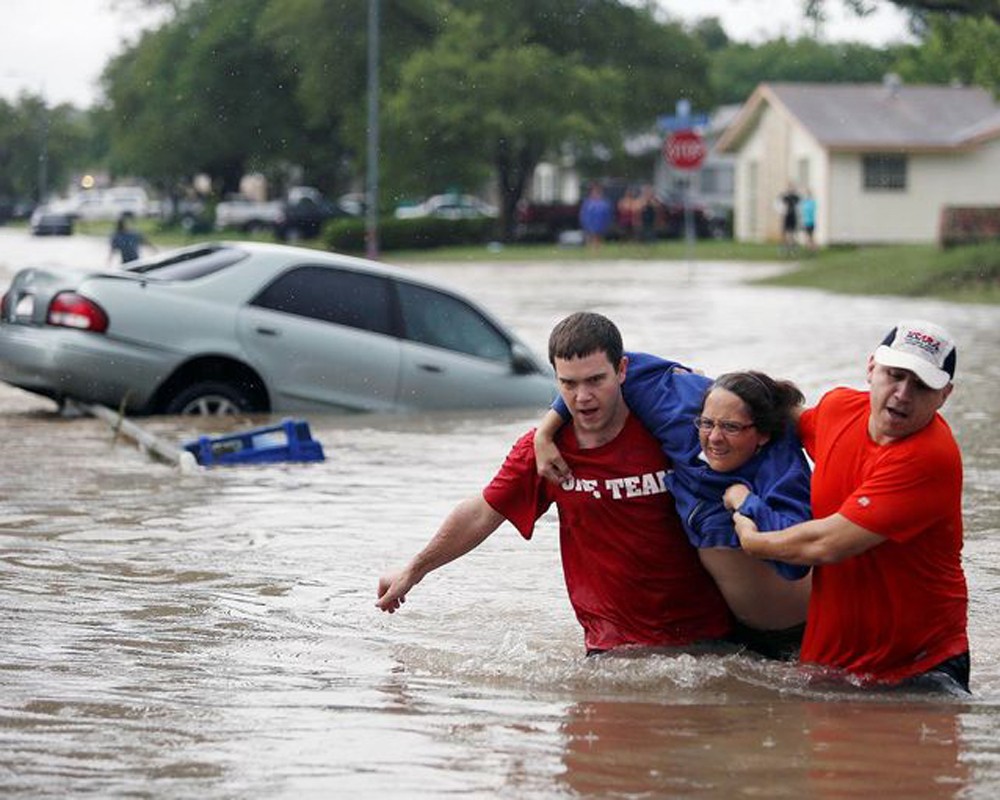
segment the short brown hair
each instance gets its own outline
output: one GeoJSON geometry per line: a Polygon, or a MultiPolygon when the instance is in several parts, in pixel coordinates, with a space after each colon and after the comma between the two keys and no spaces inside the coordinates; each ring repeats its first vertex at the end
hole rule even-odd
{"type": "Polygon", "coordinates": [[[623,344],[620,332],[614,323],[602,315],[592,312],[577,312],[567,317],[557,324],[550,334],[548,352],[550,364],[554,367],[556,358],[564,359],[581,358],[597,352],[605,353],[610,363],[617,367],[623,355],[623,344]]]}

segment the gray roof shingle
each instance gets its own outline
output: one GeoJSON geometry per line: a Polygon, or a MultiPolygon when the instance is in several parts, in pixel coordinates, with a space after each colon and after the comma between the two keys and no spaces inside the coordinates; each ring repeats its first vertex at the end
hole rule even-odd
{"type": "Polygon", "coordinates": [[[734,123],[737,130],[729,131],[726,138],[732,142],[746,134],[762,102],[775,102],[785,108],[824,146],[831,149],[849,150],[877,148],[896,149],[949,149],[967,146],[1000,134],[1000,107],[989,92],[981,88],[879,84],[838,84],[775,83],[758,86],[744,111],[734,123]]]}

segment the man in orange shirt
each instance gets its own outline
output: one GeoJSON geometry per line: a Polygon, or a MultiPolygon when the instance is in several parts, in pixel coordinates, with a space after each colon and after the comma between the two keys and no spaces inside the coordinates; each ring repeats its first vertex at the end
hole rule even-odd
{"type": "Polygon", "coordinates": [[[913,320],[896,326],[867,360],[868,393],[840,387],[825,394],[817,406],[801,414],[799,434],[815,466],[810,493],[814,519],[777,532],[759,534],[753,521],[733,510],[741,546],[754,556],[814,566],[813,585],[800,661],[840,670],[865,683],[968,692],[967,586],[961,563],[962,533],[962,466],[959,450],[949,427],[938,412],[952,392],[956,358],[955,343],[947,331],[931,323],[913,320]]]}

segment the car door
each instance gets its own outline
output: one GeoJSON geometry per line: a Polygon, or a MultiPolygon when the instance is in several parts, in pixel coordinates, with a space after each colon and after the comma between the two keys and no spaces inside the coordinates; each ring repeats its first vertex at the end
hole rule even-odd
{"type": "Polygon", "coordinates": [[[238,329],[241,342],[267,380],[275,411],[285,408],[331,410],[395,410],[400,366],[400,341],[392,335],[393,319],[390,283],[386,278],[351,269],[305,264],[286,271],[266,285],[239,314],[238,329]]]}
{"type": "Polygon", "coordinates": [[[398,280],[397,285],[404,340],[402,347],[399,402],[403,407],[425,409],[468,408],[485,408],[548,403],[553,393],[551,379],[535,369],[515,371],[511,340],[479,310],[459,297],[425,286],[398,280]]]}

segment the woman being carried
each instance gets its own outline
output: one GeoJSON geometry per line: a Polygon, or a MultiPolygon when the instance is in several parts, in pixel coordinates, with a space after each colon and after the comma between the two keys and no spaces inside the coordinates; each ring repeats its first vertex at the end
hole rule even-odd
{"type": "MultiPolygon", "coordinates": [[[[761,654],[782,658],[792,657],[801,637],[811,583],[808,567],[756,560],[741,550],[727,505],[754,519],[760,530],[778,530],[810,518],[809,494],[810,470],[795,432],[795,417],[805,398],[793,383],[775,380],[760,372],[727,373],[713,382],[673,362],[643,353],[629,353],[623,392],[628,407],[659,440],[673,467],[666,477],[684,528],[737,619],[737,640],[761,654]]],[[[539,426],[535,439],[538,473],[558,481],[571,477],[552,439],[569,414],[559,399],[539,426]]]]}

